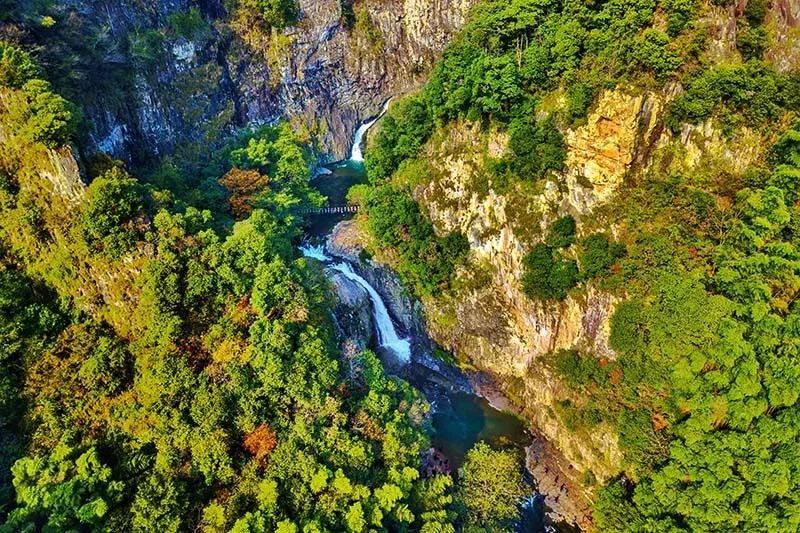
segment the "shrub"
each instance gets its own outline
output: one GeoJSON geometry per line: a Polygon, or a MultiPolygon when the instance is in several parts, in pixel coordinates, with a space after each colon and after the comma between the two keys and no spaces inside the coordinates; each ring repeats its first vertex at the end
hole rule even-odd
{"type": "Polygon", "coordinates": [[[573,350],[561,350],[552,356],[552,365],[561,377],[565,379],[572,388],[585,387],[592,384],[604,385],[608,380],[607,372],[601,367],[598,359],[591,355],[584,355],[577,351],[573,350]]]}
{"type": "Polygon", "coordinates": [[[510,166],[515,174],[526,179],[535,180],[544,177],[549,171],[557,171],[563,168],[566,157],[566,151],[563,137],[551,118],[540,121],[536,121],[530,114],[524,117],[512,120],[509,126],[509,148],[511,155],[510,166]]]}
{"type": "Polygon", "coordinates": [[[632,53],[633,60],[640,65],[653,71],[657,78],[661,79],[665,78],[677,70],[682,65],[682,60],[678,54],[668,48],[670,41],[669,37],[664,33],[655,29],[647,29],[634,43],[632,53]]]}
{"type": "Polygon", "coordinates": [[[745,60],[756,59],[760,59],[767,45],[768,35],[767,30],[761,26],[752,27],[745,24],[737,30],[736,41],[736,45],[745,60]]]}
{"type": "Polygon", "coordinates": [[[605,233],[596,233],[586,237],[582,243],[582,250],[579,256],[580,265],[583,276],[588,279],[608,272],[608,267],[625,255],[625,246],[617,242],[611,243],[605,233]]]}
{"type": "Polygon", "coordinates": [[[0,86],[8,87],[18,89],[22,87],[25,83],[40,75],[40,70],[38,66],[29,54],[20,48],[4,41],[0,40],[0,86]]]}
{"type": "Polygon", "coordinates": [[[290,25],[295,21],[298,14],[298,9],[296,0],[244,0],[244,6],[253,9],[259,13],[267,26],[278,29],[282,29],[290,25]]]}
{"type": "Polygon", "coordinates": [[[28,104],[27,119],[23,132],[31,141],[40,142],[51,148],[55,148],[68,143],[75,133],[78,119],[78,111],[69,101],[52,92],[49,82],[38,79],[34,79],[24,84],[22,90],[28,104]]]}
{"type": "Polygon", "coordinates": [[[390,176],[397,168],[402,161],[415,155],[433,131],[433,122],[429,111],[422,99],[412,98],[403,101],[393,107],[381,121],[379,131],[367,154],[365,165],[371,182],[375,182],[390,176]]]}
{"type": "Polygon", "coordinates": [[[612,348],[619,353],[630,354],[641,352],[644,348],[646,339],[646,323],[645,310],[641,302],[635,301],[627,301],[619,304],[616,309],[612,317],[609,341],[612,348]]]}
{"type": "Polygon", "coordinates": [[[80,230],[87,243],[94,251],[102,251],[111,257],[119,257],[131,249],[134,241],[134,231],[131,224],[142,208],[140,189],[137,180],[118,167],[114,167],[93,181],[89,186],[86,200],[81,209],[79,220],[80,230]]]}
{"type": "Polygon", "coordinates": [[[668,24],[667,29],[667,34],[673,37],[677,35],[684,29],[694,16],[696,6],[695,0],[663,0],[662,5],[667,17],[668,24]]]}
{"type": "Polygon", "coordinates": [[[594,99],[594,91],[590,85],[586,83],[579,82],[569,85],[567,96],[567,112],[571,118],[576,119],[585,117],[591,104],[594,99]]]}
{"type": "Polygon", "coordinates": [[[786,109],[793,110],[800,108],[800,81],[795,77],[779,74],[770,66],[758,61],[750,61],[743,65],[722,65],[706,70],[688,83],[686,91],[675,99],[668,110],[667,123],[674,131],[678,131],[683,122],[698,123],[709,117],[717,110],[740,114],[745,119],[757,124],[762,124],[781,113],[786,109]]]}
{"type": "Polygon", "coordinates": [[[153,68],[162,56],[164,37],[160,31],[152,29],[131,32],[128,37],[129,48],[129,52],[135,64],[145,69],[153,68]]]}
{"type": "Polygon", "coordinates": [[[524,272],[522,278],[523,290],[528,297],[539,300],[561,300],[565,298],[569,290],[577,284],[579,276],[576,262],[572,260],[558,260],[554,258],[552,249],[546,245],[540,243],[528,254],[523,259],[524,272]]]}
{"type": "Polygon", "coordinates": [[[197,7],[193,7],[185,11],[182,11],[171,14],[168,18],[168,23],[170,27],[176,34],[189,40],[202,36],[208,33],[210,29],[208,24],[203,17],[200,11],[197,7]]]}
{"type": "Polygon", "coordinates": [[[745,7],[744,14],[750,25],[754,26],[762,24],[766,15],[768,7],[768,3],[767,0],[748,0],[745,7]]]}
{"type": "Polygon", "coordinates": [[[568,215],[555,220],[549,227],[546,241],[547,245],[554,249],[565,248],[573,244],[575,239],[576,225],[575,219],[572,216],[568,215]]]}

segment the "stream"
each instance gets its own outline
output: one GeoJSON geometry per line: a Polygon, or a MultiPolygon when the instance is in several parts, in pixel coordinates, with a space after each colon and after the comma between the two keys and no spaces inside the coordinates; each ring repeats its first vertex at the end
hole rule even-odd
{"type": "MultiPolygon", "coordinates": [[[[532,443],[533,438],[520,419],[513,415],[493,408],[486,400],[471,392],[469,385],[453,386],[443,374],[457,374],[463,382],[468,382],[457,369],[448,367],[448,372],[440,373],[435,370],[448,366],[427,354],[420,353],[417,344],[405,332],[399,331],[379,291],[358,273],[358,265],[328,254],[324,243],[336,224],[353,216],[353,214],[317,215],[308,227],[306,242],[299,248],[304,256],[316,259],[324,264],[327,272],[337,272],[364,289],[369,296],[377,343],[374,347],[390,372],[398,375],[425,394],[432,406],[432,424],[434,431],[430,441],[437,454],[446,458],[448,468],[454,472],[462,465],[467,451],[479,441],[484,441],[496,448],[515,447],[524,455],[524,448],[532,443]]],[[[365,133],[381,116],[361,124],[355,135],[350,159],[318,169],[312,185],[328,197],[332,205],[345,205],[347,191],[352,185],[366,182],[361,145],[365,133]]],[[[535,490],[531,482],[531,495],[520,503],[520,517],[515,530],[522,532],[556,531],[562,529],[546,521],[543,499],[535,490]]],[[[381,114],[387,109],[388,101],[381,114]]]]}

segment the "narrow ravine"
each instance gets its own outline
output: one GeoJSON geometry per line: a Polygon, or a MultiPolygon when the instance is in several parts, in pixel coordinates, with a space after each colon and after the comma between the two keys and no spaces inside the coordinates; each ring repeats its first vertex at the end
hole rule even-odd
{"type": "MultiPolygon", "coordinates": [[[[431,419],[434,433],[431,437],[432,451],[446,458],[448,468],[454,471],[460,467],[468,450],[482,440],[496,447],[514,447],[524,454],[524,449],[532,443],[533,437],[520,419],[513,415],[496,409],[472,391],[467,378],[459,370],[433,358],[430,353],[423,353],[407,332],[399,331],[379,288],[374,286],[360,273],[367,266],[334,255],[326,250],[325,244],[336,224],[353,215],[319,216],[311,225],[300,251],[304,256],[321,262],[330,276],[341,275],[363,289],[369,297],[373,325],[378,343],[373,348],[382,354],[384,361],[389,357],[387,368],[424,393],[432,405],[431,419]],[[454,373],[461,377],[458,385],[447,381],[454,373]]],[[[324,167],[313,182],[314,186],[329,197],[332,203],[343,203],[350,185],[366,182],[361,145],[368,130],[388,109],[388,101],[380,114],[360,126],[354,135],[350,159],[324,167]]],[[[521,512],[517,530],[528,532],[556,531],[562,528],[546,523],[544,505],[541,497],[533,488],[530,497],[520,504],[521,512]]]]}
{"type": "Polygon", "coordinates": [[[344,261],[336,262],[330,257],[326,255],[322,245],[306,245],[300,248],[305,257],[311,257],[325,263],[330,263],[330,268],[341,273],[347,278],[356,283],[367,291],[373,307],[373,317],[380,347],[386,349],[391,350],[401,364],[409,363],[411,356],[411,348],[409,340],[399,336],[390,316],[388,310],[381,297],[372,285],[354,271],[351,265],[344,261]]]}

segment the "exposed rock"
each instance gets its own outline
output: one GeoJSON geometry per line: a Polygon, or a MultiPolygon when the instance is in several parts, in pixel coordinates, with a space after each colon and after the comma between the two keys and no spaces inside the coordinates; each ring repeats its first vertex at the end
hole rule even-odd
{"type": "Polygon", "coordinates": [[[581,213],[588,212],[592,205],[609,201],[621,184],[624,176],[633,162],[637,151],[642,145],[639,139],[648,139],[655,126],[663,108],[660,98],[652,93],[634,96],[618,91],[606,91],[600,96],[594,109],[588,118],[587,124],[574,130],[568,130],[565,135],[568,148],[566,164],[566,183],[569,193],[565,196],[566,208],[581,213]]]}
{"type": "Polygon", "coordinates": [[[338,257],[342,257],[351,261],[357,261],[363,249],[362,243],[364,238],[360,232],[354,220],[346,220],[336,225],[327,240],[326,247],[329,252],[338,257]]]}
{"type": "MultiPolygon", "coordinates": [[[[86,103],[92,148],[127,160],[154,154],[168,154],[180,146],[211,141],[244,126],[270,124],[284,118],[318,139],[323,160],[344,159],[358,124],[377,114],[388,97],[407,92],[422,84],[439,54],[462,25],[473,0],[364,0],[356,3],[363,22],[351,28],[344,26],[340,0],[299,0],[300,14],[298,25],[270,38],[269,32],[252,32],[255,21],[234,22],[219,1],[200,2],[209,27],[188,38],[165,30],[166,40],[161,58],[152,69],[138,69],[129,96],[103,95],[86,103]]],[[[196,4],[187,0],[154,0],[145,9],[138,0],[69,0],[61,4],[64,18],[75,17],[86,33],[107,31],[115,50],[127,50],[129,37],[135,32],[167,28],[171,16],[196,4]]],[[[113,59],[118,64],[132,61],[122,55],[113,59]]]]}
{"type": "Polygon", "coordinates": [[[782,72],[789,72],[797,69],[800,64],[800,31],[798,27],[800,23],[800,0],[776,0],[770,3],[770,8],[766,17],[765,22],[773,38],[768,49],[765,54],[765,59],[774,63],[777,69],[782,72]]]}
{"type": "Polygon", "coordinates": [[[86,193],[86,187],[81,176],[80,168],[71,148],[67,147],[56,150],[47,150],[48,164],[40,169],[41,175],[52,184],[54,193],[64,199],[67,204],[73,207],[79,205],[86,193]]]}
{"type": "Polygon", "coordinates": [[[659,121],[664,109],[663,97],[652,93],[636,95],[620,90],[603,92],[584,125],[565,132],[568,149],[566,171],[537,192],[522,185],[497,191],[482,171],[486,156],[501,157],[507,143],[504,133],[484,132],[476,125],[459,124],[427,145],[424,159],[430,163],[432,180],[413,192],[441,231],[459,230],[467,235],[471,249],[470,266],[460,275],[465,278],[457,294],[446,300],[424,300],[431,338],[468,362],[496,377],[502,391],[509,395],[533,426],[557,447],[578,473],[589,469],[601,480],[614,475],[622,461],[613,430],[601,426],[587,435],[567,429],[552,408],[561,401],[574,395],[542,361],[543,356],[562,349],[577,349],[609,359],[616,357],[609,345],[610,318],[619,299],[589,286],[578,296],[571,296],[559,303],[537,303],[524,295],[521,288],[522,260],[531,245],[542,238],[543,228],[555,217],[570,212],[579,218],[613,197],[636,162],[640,152],[659,140],[659,121]]]}
{"type": "Polygon", "coordinates": [[[375,330],[372,318],[372,305],[368,294],[365,289],[339,272],[330,270],[328,276],[332,283],[337,297],[337,303],[334,310],[334,317],[340,333],[340,340],[344,343],[351,343],[359,350],[365,349],[373,343],[375,330]]]}
{"type": "Polygon", "coordinates": [[[546,506],[549,510],[548,515],[555,520],[565,520],[578,526],[584,531],[593,529],[590,501],[591,497],[578,479],[579,471],[569,464],[552,444],[541,438],[536,438],[533,444],[526,449],[526,467],[537,482],[537,489],[544,497],[546,506]]]}

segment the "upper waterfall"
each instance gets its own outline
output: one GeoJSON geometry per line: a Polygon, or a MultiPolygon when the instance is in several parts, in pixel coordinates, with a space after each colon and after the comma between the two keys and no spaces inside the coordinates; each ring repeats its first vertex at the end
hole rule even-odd
{"type": "Polygon", "coordinates": [[[364,160],[363,153],[361,148],[366,132],[385,114],[388,109],[391,99],[389,99],[384,104],[380,113],[375,117],[360,125],[354,134],[353,143],[351,150],[350,161],[357,162],[363,162],[364,160]]]}

